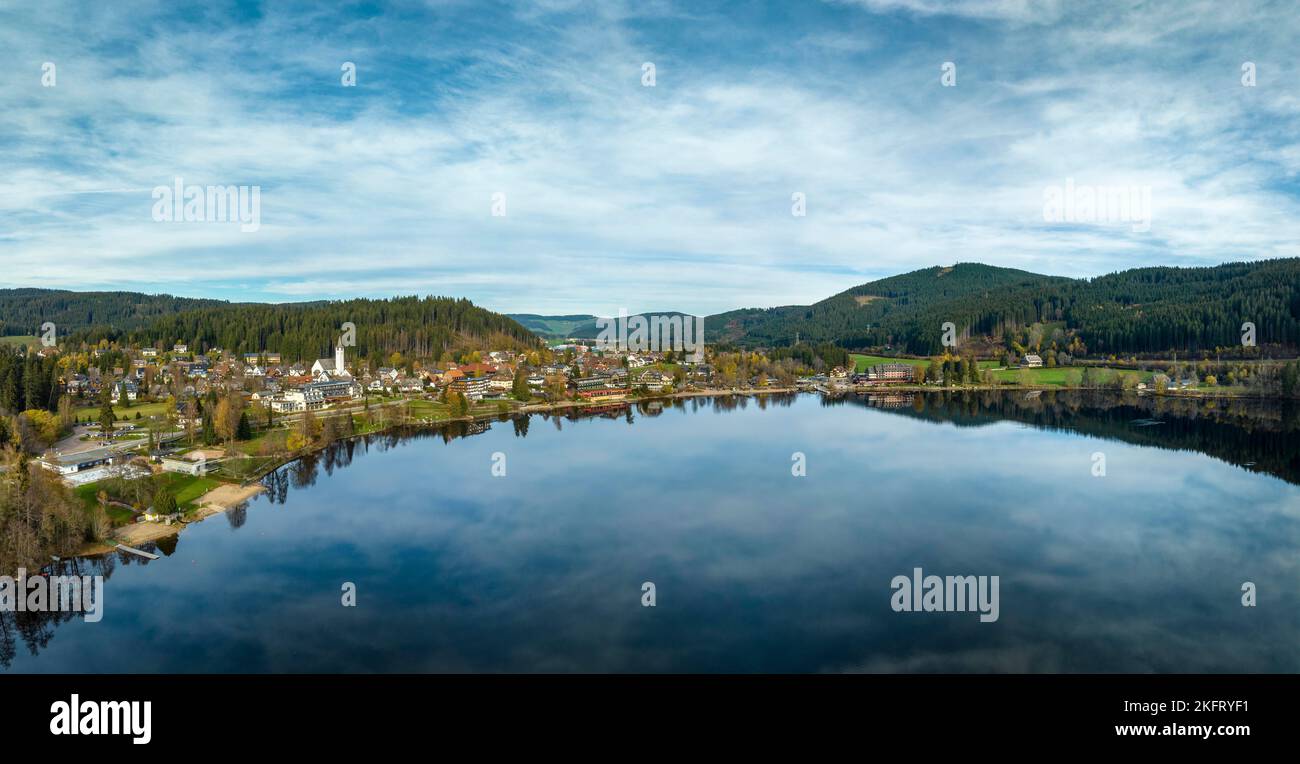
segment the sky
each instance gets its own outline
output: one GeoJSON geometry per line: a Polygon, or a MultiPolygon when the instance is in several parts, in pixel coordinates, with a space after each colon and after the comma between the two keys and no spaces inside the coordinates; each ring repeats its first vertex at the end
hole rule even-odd
{"type": "Polygon", "coordinates": [[[1296,53],[1300,16],[1288,3],[971,0],[813,0],[743,3],[549,0],[528,4],[448,0],[353,2],[0,2],[0,287],[115,289],[273,302],[421,294],[463,297],[500,312],[615,314],[620,308],[714,313],[735,308],[810,303],[866,281],[929,266],[972,261],[1079,278],[1150,265],[1194,266],[1300,255],[1300,80],[1296,53]],[[158,193],[182,185],[257,187],[258,230],[229,221],[160,220],[158,193]],[[1050,199],[1097,189],[1125,189],[1132,212],[1048,214],[1050,199]],[[355,85],[344,85],[348,62],[355,66],[355,85]]]}

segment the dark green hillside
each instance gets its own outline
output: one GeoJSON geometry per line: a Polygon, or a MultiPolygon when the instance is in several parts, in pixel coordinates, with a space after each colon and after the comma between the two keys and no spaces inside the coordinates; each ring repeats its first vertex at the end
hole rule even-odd
{"type": "Polygon", "coordinates": [[[130,292],[79,292],[30,288],[0,290],[0,335],[35,335],[44,322],[54,322],[60,335],[100,326],[110,326],[120,329],[134,329],[160,317],[198,308],[228,305],[226,301],[174,297],[170,295],[152,295],[130,292]]]}
{"type": "Polygon", "coordinates": [[[849,348],[887,347],[906,353],[929,354],[940,352],[941,324],[951,320],[962,337],[986,337],[995,342],[1032,324],[1051,324],[1092,353],[1191,351],[1239,345],[1244,320],[1257,326],[1257,343],[1300,347],[1300,259],[1286,259],[1198,268],[1139,268],[1089,280],[1047,276],[977,264],[929,268],[864,284],[810,306],[733,311],[708,318],[709,338],[750,346],[784,346],[799,340],[813,343],[830,342],[849,348]]]}
{"type": "Polygon", "coordinates": [[[385,356],[395,352],[414,357],[438,357],[443,351],[462,349],[489,341],[497,347],[534,347],[538,338],[511,318],[475,306],[469,300],[437,297],[400,297],[383,300],[357,299],[337,302],[286,304],[243,304],[193,310],[159,319],[142,328],[129,331],[93,329],[71,338],[93,343],[105,338],[142,346],[167,346],[180,341],[201,352],[214,347],[241,353],[269,350],[281,353],[286,361],[307,360],[328,356],[345,321],[356,325],[356,352],[363,357],[385,356]]]}

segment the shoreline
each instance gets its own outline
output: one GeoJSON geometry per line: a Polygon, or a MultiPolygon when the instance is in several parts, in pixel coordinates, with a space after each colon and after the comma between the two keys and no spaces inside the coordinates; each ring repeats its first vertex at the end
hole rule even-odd
{"type": "Polygon", "coordinates": [[[190,518],[167,525],[162,523],[148,522],[136,523],[116,528],[108,539],[89,543],[71,557],[90,557],[117,551],[116,543],[134,547],[179,535],[185,527],[222,513],[247,501],[266,490],[260,483],[251,485],[240,485],[224,482],[199,498],[199,506],[194,509],[190,518]]]}
{"type": "Polygon", "coordinates": [[[333,443],[381,434],[400,428],[413,426],[434,428],[453,423],[500,420],[521,415],[541,414],[602,406],[699,397],[758,396],[808,393],[825,395],[884,393],[1000,392],[1087,391],[1126,394],[1157,398],[1215,400],[1287,400],[1270,396],[1184,391],[1163,392],[1053,386],[989,385],[937,386],[905,385],[853,386],[829,389],[808,389],[797,387],[779,387],[691,390],[604,402],[578,401],[526,404],[507,412],[482,413],[450,418],[432,423],[422,422],[394,423],[382,429],[351,435],[286,454],[241,483],[223,483],[202,496],[190,518],[170,525],[149,522],[132,524],[115,529],[110,539],[88,543],[72,557],[96,556],[116,551],[115,543],[136,546],[179,535],[187,526],[224,512],[263,493],[266,489],[259,481],[268,474],[296,460],[318,453],[333,443]]]}

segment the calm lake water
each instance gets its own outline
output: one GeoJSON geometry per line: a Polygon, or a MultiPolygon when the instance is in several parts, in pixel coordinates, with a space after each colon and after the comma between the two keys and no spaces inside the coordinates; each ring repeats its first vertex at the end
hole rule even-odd
{"type": "Polygon", "coordinates": [[[654,411],[634,407],[602,417],[518,420],[355,441],[286,468],[269,479],[272,490],[238,511],[191,526],[153,563],[120,556],[80,565],[82,573],[108,572],[102,622],[5,617],[0,624],[0,665],[17,672],[913,672],[1241,672],[1300,671],[1300,434],[1293,409],[1172,405],[1048,394],[1032,399],[1022,393],[980,395],[688,400],[654,411]],[[890,608],[891,579],[919,567],[928,574],[1000,576],[1000,618],[983,624],[976,613],[897,613],[890,608]],[[807,477],[791,475],[792,452],[806,454],[807,477]],[[1243,608],[1241,586],[1256,584],[1259,605],[1243,608]],[[356,583],[357,607],[340,604],[343,583],[356,583]],[[642,607],[642,583],[656,584],[656,607],[642,607]],[[497,452],[505,455],[506,476],[491,476],[497,452]],[[1106,476],[1093,476],[1096,453],[1105,454],[1106,476]]]}

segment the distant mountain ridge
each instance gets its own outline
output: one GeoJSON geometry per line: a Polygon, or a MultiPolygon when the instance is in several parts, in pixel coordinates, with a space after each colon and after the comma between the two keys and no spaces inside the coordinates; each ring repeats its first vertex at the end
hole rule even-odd
{"type": "MultiPolygon", "coordinates": [[[[1300,349],[1300,257],[1192,268],[1166,267],[1137,268],[1084,280],[974,263],[930,267],[858,285],[813,304],[732,310],[705,318],[705,342],[772,348],[829,343],[847,349],[885,348],[897,352],[928,356],[941,352],[941,325],[952,321],[959,337],[983,340],[986,347],[1031,342],[1047,332],[1049,345],[1097,354],[1202,350],[1240,345],[1245,321],[1255,325],[1258,344],[1300,349]]],[[[489,339],[510,345],[531,346],[537,337],[594,339],[600,330],[593,315],[496,314],[455,298],[400,298],[281,304],[240,303],[125,292],[75,292],[64,290],[0,289],[0,335],[33,335],[44,321],[56,322],[60,333],[94,341],[106,338],[147,344],[183,341],[199,346],[276,351],[304,359],[327,350],[342,320],[365,325],[365,341],[374,351],[427,353],[489,339]]],[[[673,310],[653,315],[686,315],[673,310]]]]}
{"type": "MultiPolygon", "coordinates": [[[[579,314],[564,316],[544,316],[533,314],[506,314],[545,339],[596,339],[602,330],[597,324],[598,316],[579,314]]],[[[676,311],[644,311],[636,314],[629,314],[628,319],[636,315],[668,317],[689,315],[676,311]]]]}
{"type": "MultiPolygon", "coordinates": [[[[960,339],[975,340],[987,350],[1036,340],[1033,331],[1049,333],[1044,344],[1101,354],[1200,350],[1240,345],[1243,322],[1254,323],[1258,343],[1300,349],[1300,259],[1295,258],[1189,268],[1171,267],[1138,268],[1088,279],[1043,275],[1022,270],[971,263],[926,268],[861,284],[813,304],[734,310],[706,317],[705,342],[772,348],[830,343],[846,349],[887,348],[894,352],[922,355],[940,354],[943,323],[952,322],[960,339]]],[[[564,329],[548,336],[594,338],[598,331],[594,319],[578,322],[579,316],[553,317],[530,315],[531,328],[549,322],[564,329]]]]}
{"type": "Polygon", "coordinates": [[[584,314],[554,316],[520,313],[522,314],[504,314],[539,336],[548,339],[560,339],[577,336],[573,330],[586,324],[594,325],[596,316],[584,314]]]}
{"type": "Polygon", "coordinates": [[[1258,342],[1300,348],[1300,259],[1295,258],[1192,268],[1162,267],[1132,269],[1091,279],[1072,279],[973,263],[923,269],[863,284],[808,306],[737,310],[711,316],[705,321],[708,342],[725,341],[748,347],[830,342],[846,348],[888,347],[901,352],[928,355],[941,352],[941,324],[952,321],[960,337],[999,337],[1035,324],[1047,324],[1076,338],[1092,353],[1116,353],[1197,350],[1240,345],[1244,321],[1256,324],[1258,342]]]}

